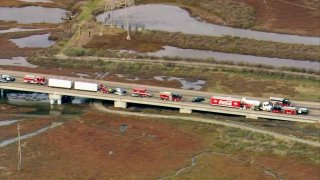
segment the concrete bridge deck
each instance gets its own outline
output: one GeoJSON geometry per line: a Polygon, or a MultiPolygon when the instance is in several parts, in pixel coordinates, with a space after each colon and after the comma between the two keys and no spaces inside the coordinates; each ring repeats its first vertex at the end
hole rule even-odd
{"type": "MultiPolygon", "coordinates": [[[[128,103],[142,104],[149,105],[167,107],[175,108],[179,109],[181,113],[192,113],[192,111],[197,111],[218,113],[234,115],[244,116],[248,118],[263,118],[279,120],[295,121],[313,123],[320,123],[320,119],[319,116],[299,115],[289,115],[258,111],[244,110],[224,107],[212,106],[208,103],[193,103],[189,101],[179,102],[164,101],[160,100],[158,95],[154,92],[154,97],[150,98],[145,98],[126,96],[119,96],[111,94],[103,94],[99,92],[92,92],[69,89],[55,88],[49,87],[45,85],[41,85],[27,84],[22,82],[22,77],[18,77],[17,78],[16,82],[8,83],[1,83],[0,88],[3,89],[24,91],[35,92],[48,93],[51,98],[59,100],[59,97],[64,96],[73,96],[104,100],[115,101],[115,107],[126,108],[128,103]]],[[[202,94],[202,92],[190,91],[190,93],[184,92],[185,97],[192,97],[196,94],[202,94]]],[[[156,88],[150,90],[160,92],[166,88],[153,87],[156,88]]],[[[120,83],[128,86],[117,86],[119,87],[127,88],[133,84],[120,83]]],[[[79,80],[84,81],[84,79],[71,78],[74,80],[79,80]]],[[[175,89],[176,92],[180,92],[184,90],[175,89]]],[[[104,83],[111,86],[112,83],[108,82],[104,83]]],[[[135,85],[139,87],[144,87],[139,85],[135,85]]],[[[90,81],[97,81],[93,80],[87,80],[90,81]]],[[[48,78],[51,75],[47,75],[48,78]]]]}

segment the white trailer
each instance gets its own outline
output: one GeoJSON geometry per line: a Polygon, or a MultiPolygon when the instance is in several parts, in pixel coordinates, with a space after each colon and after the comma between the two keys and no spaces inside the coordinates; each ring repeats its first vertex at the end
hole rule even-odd
{"type": "Polygon", "coordinates": [[[73,82],[69,80],[57,79],[53,78],[49,78],[48,81],[48,86],[51,87],[55,87],[62,88],[71,89],[72,87],[73,82]]]}
{"type": "Polygon", "coordinates": [[[97,83],[83,82],[75,81],[74,84],[74,89],[78,90],[91,91],[97,92],[98,90],[98,85],[97,83]]]}
{"type": "Polygon", "coordinates": [[[243,106],[245,109],[258,110],[260,108],[261,104],[261,102],[257,100],[251,100],[244,98],[240,101],[242,101],[243,106]]]}

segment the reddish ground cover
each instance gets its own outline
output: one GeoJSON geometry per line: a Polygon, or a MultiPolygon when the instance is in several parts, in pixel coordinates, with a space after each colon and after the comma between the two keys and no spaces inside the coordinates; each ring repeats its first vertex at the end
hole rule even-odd
{"type": "Polygon", "coordinates": [[[49,178],[76,179],[103,179],[107,178],[122,179],[153,179],[168,174],[172,173],[177,169],[189,163],[189,159],[192,155],[202,149],[201,140],[194,135],[189,134],[171,125],[132,117],[116,117],[106,114],[92,112],[85,115],[78,121],[67,122],[64,126],[51,130],[40,136],[36,136],[29,140],[23,140],[28,144],[23,148],[24,154],[24,171],[18,175],[15,170],[16,168],[16,146],[12,145],[0,150],[2,157],[0,161],[2,172],[0,178],[29,179],[49,178]],[[126,133],[122,134],[118,131],[121,124],[127,124],[128,128],[126,133]]]}
{"type": "MultiPolygon", "coordinates": [[[[286,3],[276,0],[266,0],[267,6],[265,5],[263,0],[241,0],[251,6],[255,9],[256,15],[257,20],[259,25],[254,28],[269,31],[275,31],[285,33],[289,33],[307,35],[320,36],[320,26],[319,15],[317,11],[301,7],[286,3]]],[[[287,0],[287,2],[293,3],[305,6],[311,6],[300,0],[287,0]]],[[[311,8],[316,8],[315,6],[311,8]]]]}

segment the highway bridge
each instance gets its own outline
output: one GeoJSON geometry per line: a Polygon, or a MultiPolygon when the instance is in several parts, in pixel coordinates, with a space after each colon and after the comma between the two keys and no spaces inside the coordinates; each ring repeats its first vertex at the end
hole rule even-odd
{"type": "MultiPolygon", "coordinates": [[[[209,112],[242,116],[255,119],[262,118],[279,120],[295,121],[313,123],[320,123],[320,118],[319,113],[320,103],[310,102],[296,102],[297,105],[311,108],[316,112],[309,115],[290,115],[259,111],[254,111],[223,107],[211,106],[208,101],[201,103],[192,103],[191,98],[195,96],[202,96],[209,100],[211,96],[215,95],[224,96],[231,96],[229,95],[197,91],[185,90],[161,87],[136,84],[114,82],[70,77],[66,77],[44,74],[34,74],[37,75],[46,77],[66,79],[74,81],[79,81],[103,83],[109,88],[113,88],[118,87],[130,90],[135,87],[147,88],[153,95],[154,97],[148,98],[125,96],[119,96],[111,94],[105,94],[98,92],[81,91],[72,89],[54,88],[44,85],[28,84],[23,82],[23,78],[25,74],[31,74],[33,73],[0,70],[0,74],[9,74],[16,77],[16,81],[9,83],[0,83],[0,89],[24,91],[45,93],[49,94],[50,101],[59,103],[60,105],[62,96],[71,96],[80,97],[103,100],[114,101],[114,106],[120,108],[127,108],[128,103],[141,104],[155,106],[167,107],[179,109],[180,113],[192,113],[192,111],[209,112]],[[159,91],[169,91],[182,93],[184,97],[185,101],[179,102],[164,101],[159,99],[159,91]]],[[[231,97],[237,97],[236,95],[231,97]]],[[[262,99],[256,98],[254,98],[260,100],[262,99]]]]}

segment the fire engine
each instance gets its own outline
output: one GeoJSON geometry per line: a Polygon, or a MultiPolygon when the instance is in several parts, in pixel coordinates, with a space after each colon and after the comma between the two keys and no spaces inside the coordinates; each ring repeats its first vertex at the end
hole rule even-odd
{"type": "Polygon", "coordinates": [[[175,93],[169,92],[160,92],[160,98],[161,100],[176,101],[183,101],[183,99],[182,94],[175,93]]]}
{"type": "Polygon", "coordinates": [[[43,77],[32,75],[25,75],[23,81],[30,84],[39,84],[43,85],[46,84],[46,80],[45,77],[43,77]]]}
{"type": "Polygon", "coordinates": [[[135,97],[150,97],[153,95],[145,88],[133,88],[132,92],[132,96],[135,97]]]}
{"type": "Polygon", "coordinates": [[[289,99],[283,98],[274,97],[270,97],[269,100],[273,105],[278,105],[283,107],[285,106],[289,106],[291,105],[291,101],[289,99]]]}
{"type": "Polygon", "coordinates": [[[230,107],[235,108],[240,108],[241,106],[241,99],[228,97],[222,97],[215,96],[211,97],[210,101],[211,105],[220,106],[230,107]]]}
{"type": "Polygon", "coordinates": [[[298,110],[296,107],[290,107],[286,106],[288,107],[283,107],[283,110],[285,114],[294,115],[296,115],[298,110]]]}

